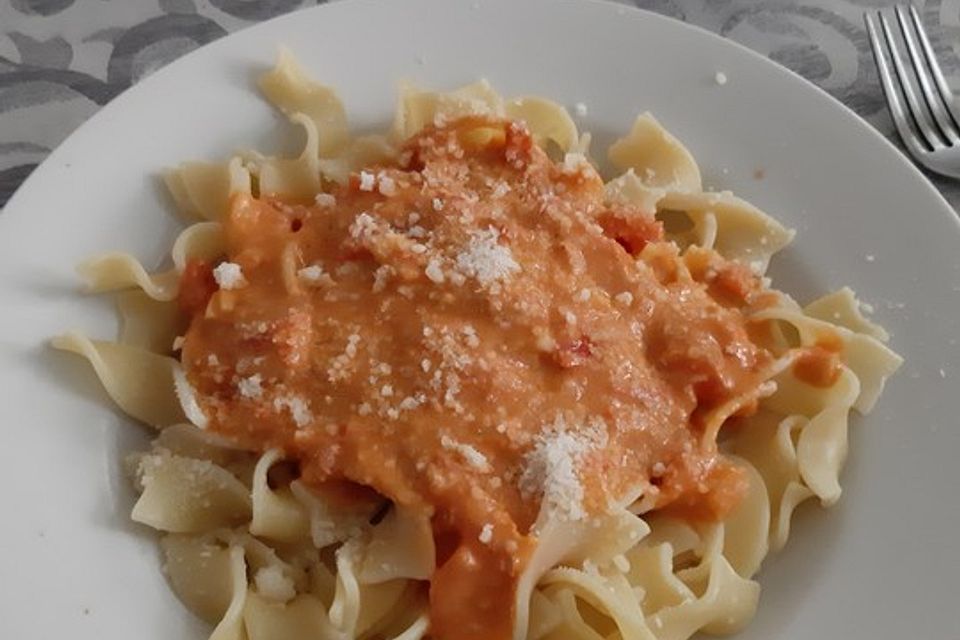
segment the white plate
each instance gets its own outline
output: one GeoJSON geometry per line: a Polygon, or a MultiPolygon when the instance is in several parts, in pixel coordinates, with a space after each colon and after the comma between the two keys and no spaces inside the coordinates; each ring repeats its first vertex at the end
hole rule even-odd
{"type": "Polygon", "coordinates": [[[650,109],[695,152],[709,186],[732,189],[799,230],[798,241],[775,261],[775,282],[801,299],[849,283],[870,302],[907,362],[890,384],[874,414],[854,424],[843,499],[833,510],[802,509],[786,551],[769,559],[760,576],[763,592],[759,614],[743,639],[954,637],[960,557],[955,540],[960,527],[960,438],[955,409],[960,376],[960,226],[944,199],[895,149],[844,107],[798,77],[730,42],[662,17],[603,3],[548,0],[514,0],[373,2],[362,0],[302,11],[230,36],[178,61],[111,103],[67,140],[27,181],[0,216],[0,383],[2,394],[0,570],[0,637],[23,640],[69,637],[73,640],[200,638],[203,630],[171,595],[161,575],[153,536],[127,522],[132,497],[121,472],[121,456],[145,435],[113,410],[82,360],[46,349],[46,338],[72,326],[109,338],[116,322],[105,301],[76,296],[74,265],[89,254],[122,247],[157,265],[170,247],[176,223],[156,178],[159,169],[189,158],[216,158],[242,145],[272,149],[286,127],[255,94],[253,77],[272,62],[277,44],[287,43],[317,77],[341,89],[354,123],[363,127],[387,121],[397,79],[407,77],[445,88],[485,76],[506,94],[534,93],[590,107],[584,123],[603,143],[628,127],[637,111],[650,109]],[[713,80],[720,69],[730,78],[724,87],[713,80]]]}

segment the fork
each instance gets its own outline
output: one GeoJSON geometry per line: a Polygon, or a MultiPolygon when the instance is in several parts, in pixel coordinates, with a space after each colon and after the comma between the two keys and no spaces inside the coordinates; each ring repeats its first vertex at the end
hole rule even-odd
{"type": "Polygon", "coordinates": [[[881,84],[894,124],[910,155],[920,164],[933,172],[955,178],[960,178],[960,110],[954,103],[954,96],[944,77],[916,8],[912,5],[907,9],[899,5],[895,7],[896,22],[906,50],[898,43],[890,23],[882,12],[876,11],[876,20],[870,12],[863,14],[881,84]]]}

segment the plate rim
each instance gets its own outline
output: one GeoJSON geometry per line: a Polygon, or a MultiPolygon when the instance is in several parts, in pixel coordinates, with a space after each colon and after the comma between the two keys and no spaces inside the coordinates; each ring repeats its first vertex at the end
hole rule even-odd
{"type": "MultiPolygon", "coordinates": [[[[649,10],[608,0],[552,0],[559,4],[588,6],[597,11],[613,11],[620,15],[632,12],[654,22],[670,23],[676,28],[693,30],[703,36],[733,47],[779,74],[800,82],[816,93],[821,100],[826,100],[860,131],[884,142],[885,153],[894,154],[912,177],[920,179],[926,189],[936,200],[940,208],[953,223],[953,231],[960,234],[960,215],[934,184],[895,143],[847,105],[816,84],[789,68],[734,40],[720,35],[703,27],[649,10]]],[[[369,5],[381,4],[382,0],[333,0],[315,6],[300,8],[229,33],[218,39],[200,46],[174,60],[125,89],[98,110],[63,139],[17,188],[0,212],[0,227],[21,208],[20,203],[38,182],[42,182],[52,166],[79,135],[96,126],[131,99],[132,95],[143,91],[159,78],[179,72],[179,68],[188,66],[194,57],[206,55],[236,35],[257,29],[267,28],[272,24],[306,14],[334,10],[344,6],[369,5]]],[[[439,4],[443,4],[449,0],[427,0],[439,4]]],[[[884,112],[888,112],[885,102],[884,112]]]]}
{"type": "MultiPolygon", "coordinates": [[[[30,197],[47,198],[39,192],[51,172],[59,169],[57,165],[65,154],[72,151],[71,147],[76,146],[76,139],[87,132],[90,127],[101,125],[100,119],[107,119],[114,113],[126,109],[126,102],[136,97],[138,88],[144,91],[149,90],[151,80],[158,81],[166,77],[165,73],[181,73],[178,64],[186,65],[194,60],[193,55],[207,54],[218,46],[228,47],[232,37],[241,33],[260,28],[266,28],[273,23],[297,16],[302,16],[311,9],[324,10],[336,4],[369,6],[379,4],[379,0],[351,0],[351,2],[342,2],[311,7],[283,15],[245,29],[198,48],[159,70],[143,81],[126,90],[91,117],[61,143],[16,192],[10,202],[16,205],[15,209],[6,208],[0,216],[0,234],[6,229],[11,229],[12,223],[4,227],[3,217],[10,218],[12,222],[23,222],[24,215],[29,215],[29,210],[19,203],[30,197]],[[38,187],[29,182],[35,178],[34,183],[40,182],[38,187]],[[25,210],[23,214],[16,213],[21,208],[25,210]],[[29,183],[30,189],[24,189],[29,183]]],[[[883,140],[897,155],[898,160],[894,162],[889,152],[884,152],[889,160],[891,175],[894,171],[901,176],[904,183],[916,190],[918,196],[931,192],[936,195],[940,210],[953,221],[949,235],[951,241],[960,238],[955,233],[960,230],[960,222],[954,209],[927,177],[914,166],[897,148],[893,143],[848,107],[828,93],[790,70],[768,59],[764,56],[738,43],[696,26],[682,22],[672,26],[679,29],[688,28],[695,32],[700,32],[698,39],[705,34],[722,43],[724,48],[740,49],[741,54],[745,53],[747,58],[761,58],[770,64],[762,64],[767,73],[778,73],[785,78],[792,76],[802,81],[798,87],[798,91],[802,85],[810,85],[818,91],[812,92],[805,88],[804,93],[810,94],[812,100],[814,94],[819,93],[817,100],[824,106],[830,103],[830,117],[840,118],[831,114],[845,112],[842,124],[848,128],[852,128],[849,123],[855,120],[877,137],[883,140]],[[918,184],[915,175],[908,179],[900,167],[905,163],[922,179],[918,184]],[[843,109],[839,112],[833,108],[837,105],[843,109]]],[[[598,0],[552,0],[567,5],[603,5],[614,10],[622,7],[627,13],[632,9],[644,14],[643,19],[656,24],[681,22],[654,13],[627,6],[623,6],[598,0]]],[[[924,213],[924,209],[933,209],[932,200],[928,207],[925,200],[918,197],[918,202],[923,203],[919,210],[922,215],[933,215],[932,211],[924,213]]],[[[850,133],[860,144],[867,145],[869,137],[857,133],[850,133]]],[[[828,515],[831,521],[839,523],[841,516],[835,512],[828,515]]],[[[929,218],[927,223],[935,228],[940,228],[935,218],[929,218]]],[[[500,4],[510,0],[488,0],[500,4]]],[[[423,0],[442,4],[444,0],[423,0]]],[[[11,275],[10,280],[21,280],[18,276],[11,275]]],[[[866,432],[861,432],[861,438],[866,439],[866,432]]],[[[798,597],[797,607],[804,599],[798,597]]],[[[879,149],[883,145],[877,145],[874,149],[879,149]]],[[[849,514],[849,508],[844,510],[849,514]]],[[[857,504],[852,502],[843,504],[857,504]]],[[[185,613],[184,617],[191,617],[185,613]]],[[[793,614],[792,609],[788,616],[793,614]]],[[[59,176],[54,173],[52,177],[59,176]]]]}

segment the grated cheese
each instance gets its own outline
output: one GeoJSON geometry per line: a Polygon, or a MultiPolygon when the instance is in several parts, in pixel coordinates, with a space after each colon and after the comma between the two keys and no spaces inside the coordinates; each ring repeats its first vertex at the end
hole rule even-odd
{"type": "Polygon", "coordinates": [[[402,400],[399,406],[400,410],[408,410],[406,411],[417,409],[421,404],[421,400],[412,396],[408,396],[402,400]]]}
{"type": "Polygon", "coordinates": [[[629,307],[633,302],[633,295],[629,292],[622,292],[615,296],[615,301],[621,305],[629,307]]]}
{"type": "Polygon", "coordinates": [[[240,395],[246,398],[256,399],[261,397],[263,392],[262,383],[262,376],[259,374],[255,374],[246,378],[242,378],[238,381],[237,386],[240,395]]]}
{"type": "Polygon", "coordinates": [[[299,269],[297,273],[298,280],[302,283],[308,286],[328,287],[335,284],[331,276],[325,272],[320,264],[315,264],[299,269]]]}
{"type": "Polygon", "coordinates": [[[727,84],[728,79],[725,73],[721,71],[717,71],[715,75],[715,81],[717,85],[722,86],[727,84]]]}
{"type": "Polygon", "coordinates": [[[474,278],[483,285],[490,284],[503,279],[511,274],[520,270],[519,264],[515,261],[509,248],[499,244],[500,231],[490,226],[488,229],[472,232],[466,247],[457,257],[457,264],[460,270],[466,275],[474,278]]]}
{"type": "Polygon", "coordinates": [[[381,292],[386,288],[386,284],[393,272],[393,268],[388,265],[380,265],[374,273],[374,281],[372,290],[375,294],[381,292]]]}
{"type": "Polygon", "coordinates": [[[221,262],[213,271],[213,275],[216,282],[220,289],[227,290],[239,289],[247,284],[241,268],[238,264],[231,262],[221,262]]]}
{"type": "Polygon", "coordinates": [[[336,206],[336,198],[334,195],[327,193],[318,193],[315,197],[315,204],[321,207],[330,208],[336,206]]]}
{"type": "Polygon", "coordinates": [[[440,260],[434,257],[430,259],[425,270],[426,275],[433,283],[443,283],[445,279],[443,271],[440,265],[440,260]]]}
{"type": "Polygon", "coordinates": [[[599,446],[604,446],[606,439],[606,424],[598,417],[590,425],[577,428],[568,427],[563,416],[558,414],[553,423],[545,425],[545,429],[536,437],[533,448],[524,456],[524,464],[518,483],[521,494],[527,499],[541,496],[542,506],[558,518],[568,521],[582,520],[587,515],[583,504],[584,490],[577,470],[587,453],[599,446]]]}
{"type": "Polygon", "coordinates": [[[377,229],[377,224],[375,218],[366,212],[359,213],[351,225],[349,230],[352,237],[356,240],[372,235],[377,229]]]}
{"type": "Polygon", "coordinates": [[[273,399],[274,409],[279,412],[284,409],[288,410],[297,427],[305,427],[313,420],[313,416],[306,401],[301,396],[287,396],[273,399]]]}
{"type": "Polygon", "coordinates": [[[475,328],[471,325],[466,325],[462,330],[465,337],[467,346],[472,348],[476,348],[480,346],[480,341],[476,333],[475,328]]]}
{"type": "Polygon", "coordinates": [[[584,154],[577,152],[569,152],[565,154],[562,166],[563,173],[568,174],[575,174],[580,172],[583,168],[589,164],[584,154]]]}
{"type": "Polygon", "coordinates": [[[339,276],[347,276],[355,274],[359,271],[359,267],[357,263],[353,261],[348,261],[336,268],[336,274],[339,276]]]}
{"type": "Polygon", "coordinates": [[[284,603],[296,597],[296,590],[292,579],[285,575],[281,567],[277,565],[271,565],[255,571],[254,582],[257,592],[266,599],[279,603],[284,603]]]}
{"type": "Polygon", "coordinates": [[[365,171],[361,171],[360,176],[359,188],[363,191],[373,191],[376,183],[376,177],[371,173],[365,171]]]}
{"type": "Polygon", "coordinates": [[[492,469],[485,455],[472,446],[454,440],[445,435],[441,437],[441,446],[445,449],[453,451],[460,455],[468,465],[480,472],[488,472],[492,469]]]}
{"type": "Polygon", "coordinates": [[[396,194],[396,183],[391,177],[380,174],[378,181],[378,189],[379,193],[387,197],[390,197],[396,194]]]}
{"type": "Polygon", "coordinates": [[[486,523],[482,528],[478,536],[479,541],[484,544],[488,544],[492,541],[493,535],[493,527],[491,523],[486,523]]]}
{"type": "Polygon", "coordinates": [[[357,348],[361,340],[360,334],[354,333],[348,337],[344,352],[331,360],[327,373],[328,379],[332,384],[347,377],[352,360],[356,357],[358,351],[357,348]]]}

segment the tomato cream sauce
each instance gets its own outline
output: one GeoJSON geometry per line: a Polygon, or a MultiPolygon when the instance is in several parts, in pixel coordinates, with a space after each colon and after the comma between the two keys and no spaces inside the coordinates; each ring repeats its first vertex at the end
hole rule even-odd
{"type": "Polygon", "coordinates": [[[183,366],[213,429],[257,451],[277,447],[298,466],[300,478],[318,491],[357,487],[430,515],[437,544],[437,569],[430,583],[431,638],[508,638],[511,634],[515,584],[537,540],[533,526],[542,509],[567,521],[588,518],[641,487],[658,497],[655,505],[699,518],[718,519],[736,505],[743,490],[743,475],[703,440],[702,424],[713,408],[755,391],[772,356],[749,340],[741,307],[762,291],[755,276],[706,249],[680,256],[649,211],[605,201],[600,175],[577,154],[553,163],[520,124],[472,117],[425,130],[404,144],[396,163],[368,168],[314,203],[284,201],[267,195],[235,197],[224,223],[227,252],[222,265],[191,264],[184,272],[180,302],[192,319],[182,350],[183,366]]]}

